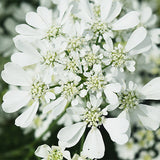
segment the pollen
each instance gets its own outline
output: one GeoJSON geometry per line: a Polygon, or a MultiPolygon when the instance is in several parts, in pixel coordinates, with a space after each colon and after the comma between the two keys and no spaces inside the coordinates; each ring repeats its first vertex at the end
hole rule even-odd
{"type": "Polygon", "coordinates": [[[63,85],[63,94],[67,99],[72,97],[78,93],[78,89],[74,83],[72,82],[68,82],[68,83],[63,85]]]}
{"type": "Polygon", "coordinates": [[[56,148],[58,149],[53,149],[52,152],[51,151],[47,158],[47,160],[63,160],[63,155],[60,149],[56,148]]]}
{"type": "Polygon", "coordinates": [[[57,36],[62,35],[61,27],[56,25],[55,26],[51,26],[49,30],[47,32],[45,38],[49,40],[49,41],[53,39],[54,38],[59,37],[57,36]]]}
{"type": "Polygon", "coordinates": [[[93,126],[96,127],[102,124],[102,122],[103,118],[102,113],[100,109],[101,108],[90,108],[86,109],[86,110],[84,114],[82,119],[88,124],[88,128],[89,127],[93,126]]]}
{"type": "Polygon", "coordinates": [[[123,91],[119,96],[120,103],[120,107],[119,108],[124,110],[125,109],[135,109],[139,103],[139,99],[137,93],[135,91],[125,90],[127,91],[123,91]]]}
{"type": "Polygon", "coordinates": [[[43,63],[46,65],[52,65],[53,66],[55,61],[56,55],[56,53],[55,52],[47,51],[47,54],[43,56],[43,63]]]}
{"type": "Polygon", "coordinates": [[[95,74],[95,75],[88,77],[87,82],[85,82],[85,85],[87,85],[87,88],[92,90],[93,92],[98,90],[102,88],[104,84],[104,76],[101,74],[95,74]]]}
{"type": "Polygon", "coordinates": [[[123,50],[123,46],[122,45],[118,45],[118,47],[115,47],[113,51],[111,52],[110,57],[110,58],[112,62],[112,66],[113,66],[118,68],[123,66],[127,59],[127,55],[123,50]]]}
{"type": "Polygon", "coordinates": [[[47,89],[47,87],[43,82],[37,81],[33,83],[31,89],[31,94],[33,99],[39,99],[43,96],[47,89]]]}

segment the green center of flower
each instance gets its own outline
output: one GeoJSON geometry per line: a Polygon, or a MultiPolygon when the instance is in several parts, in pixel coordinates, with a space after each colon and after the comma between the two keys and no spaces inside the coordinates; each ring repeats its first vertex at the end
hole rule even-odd
{"type": "Polygon", "coordinates": [[[69,39],[68,43],[68,47],[67,47],[69,52],[73,50],[74,51],[78,50],[76,49],[81,49],[84,43],[84,39],[81,37],[73,37],[69,39]]]}
{"type": "Polygon", "coordinates": [[[87,123],[89,127],[93,126],[96,127],[102,124],[103,116],[101,115],[103,115],[100,109],[101,108],[87,108],[84,114],[83,115],[82,119],[87,123]]]}
{"type": "Polygon", "coordinates": [[[95,17],[97,18],[100,17],[101,14],[100,5],[95,5],[93,8],[93,12],[95,17]]]}
{"type": "Polygon", "coordinates": [[[85,57],[85,59],[89,66],[91,66],[97,62],[98,58],[94,53],[88,53],[85,57]]]}
{"type": "Polygon", "coordinates": [[[66,69],[70,70],[74,72],[77,72],[78,70],[76,61],[73,59],[69,60],[68,60],[66,64],[66,69]]]}
{"type": "Polygon", "coordinates": [[[48,155],[47,160],[63,160],[63,155],[61,151],[59,150],[61,149],[55,149],[48,155]]]}
{"type": "Polygon", "coordinates": [[[120,67],[124,65],[127,59],[127,54],[125,53],[122,45],[117,46],[119,47],[115,47],[113,51],[111,52],[110,56],[111,62],[112,60],[112,65],[115,67],[120,67]]]}
{"type": "Polygon", "coordinates": [[[136,92],[135,91],[125,90],[127,91],[123,91],[119,96],[120,103],[120,107],[119,108],[124,110],[125,109],[135,109],[139,103],[139,99],[136,92]]]}
{"type": "Polygon", "coordinates": [[[44,57],[43,55],[43,63],[46,65],[54,65],[55,59],[56,57],[56,53],[55,52],[47,51],[47,53],[44,57]]]}
{"type": "Polygon", "coordinates": [[[47,32],[45,38],[49,40],[50,41],[52,39],[57,37],[62,34],[61,27],[56,25],[52,25],[54,26],[51,26],[49,30],[47,32]]]}
{"type": "Polygon", "coordinates": [[[78,93],[78,90],[76,86],[73,82],[69,82],[71,83],[64,84],[63,89],[63,94],[67,99],[72,97],[78,93]]]}
{"type": "Polygon", "coordinates": [[[93,92],[102,88],[104,84],[104,76],[101,74],[98,74],[88,77],[87,82],[84,83],[87,85],[87,88],[92,90],[93,92]]]}
{"type": "Polygon", "coordinates": [[[92,32],[98,36],[100,34],[104,34],[108,29],[107,24],[105,24],[105,23],[98,20],[94,22],[91,26],[91,28],[92,32]]]}
{"type": "Polygon", "coordinates": [[[40,99],[41,97],[42,96],[43,96],[47,89],[47,85],[46,87],[45,83],[38,81],[37,81],[33,83],[31,89],[31,94],[33,99],[38,99],[36,98],[40,99]]]}

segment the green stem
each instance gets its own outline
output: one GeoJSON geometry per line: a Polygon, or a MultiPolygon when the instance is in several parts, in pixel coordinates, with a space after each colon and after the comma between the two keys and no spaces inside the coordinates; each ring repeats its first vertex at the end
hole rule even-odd
{"type": "Polygon", "coordinates": [[[42,136],[45,136],[48,131],[52,128],[53,128],[53,127],[63,116],[66,112],[66,109],[70,106],[71,102],[69,102],[66,106],[64,110],[57,118],[57,119],[52,122],[49,126],[47,130],[43,132],[43,133],[39,138],[35,139],[36,140],[32,142],[32,143],[25,146],[23,146],[19,148],[8,152],[3,154],[3,155],[0,156],[0,158],[3,157],[12,157],[13,159],[13,156],[18,156],[22,154],[22,150],[23,151],[26,149],[30,151],[27,156],[30,157],[33,155],[34,151],[33,149],[36,144],[44,137],[42,136]]]}

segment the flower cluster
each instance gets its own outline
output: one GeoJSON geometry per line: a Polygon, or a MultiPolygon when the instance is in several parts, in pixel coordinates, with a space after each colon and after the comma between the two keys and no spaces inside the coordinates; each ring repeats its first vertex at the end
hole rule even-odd
{"type": "Polygon", "coordinates": [[[144,84],[139,78],[141,67],[147,63],[147,57],[153,48],[158,48],[156,44],[160,43],[157,29],[152,28],[156,20],[149,7],[141,9],[134,9],[128,8],[127,12],[123,7],[123,3],[119,1],[109,0],[76,0],[56,1],[57,6],[55,12],[45,7],[39,6],[36,12],[28,12],[26,15],[26,24],[17,25],[16,30],[18,35],[13,39],[17,50],[11,57],[11,61],[5,65],[1,75],[4,81],[10,85],[15,86],[4,95],[2,107],[5,112],[10,113],[20,110],[22,112],[15,121],[15,125],[25,128],[29,127],[36,129],[35,136],[38,137],[48,128],[52,121],[61,117],[57,124],[63,124],[66,126],[60,130],[57,136],[59,143],[59,147],[55,146],[51,148],[46,145],[41,146],[36,150],[36,155],[47,160],[62,160],[63,158],[70,159],[69,153],[64,149],[75,146],[80,140],[83,135],[86,135],[83,145],[81,152],[81,159],[100,159],[104,157],[105,153],[105,143],[101,134],[101,128],[104,127],[113,142],[122,145],[128,141],[131,133],[131,124],[141,122],[146,129],[155,130],[159,127],[160,121],[159,117],[160,113],[160,108],[154,105],[150,105],[145,101],[150,100],[160,100],[160,77],[155,78],[144,84]],[[112,111],[117,110],[119,115],[113,116],[112,111]],[[143,58],[144,64],[138,60],[143,58]],[[87,128],[89,128],[89,132],[87,134],[87,128]],[[144,15],[148,12],[147,17],[144,15]]]}
{"type": "Polygon", "coordinates": [[[160,137],[160,129],[156,130],[158,131],[153,131],[144,129],[140,124],[137,128],[137,126],[134,126],[134,129],[137,131],[133,132],[133,133],[129,141],[124,145],[116,145],[116,149],[120,158],[134,160],[134,159],[141,160],[158,160],[160,157],[159,148],[160,150],[160,141],[159,143],[160,137]]]}

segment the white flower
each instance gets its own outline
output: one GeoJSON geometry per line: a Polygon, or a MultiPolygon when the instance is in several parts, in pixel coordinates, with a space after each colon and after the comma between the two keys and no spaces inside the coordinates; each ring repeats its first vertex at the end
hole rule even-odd
{"type": "MultiPolygon", "coordinates": [[[[64,23],[65,17],[64,17],[65,12],[60,12],[60,14],[58,18],[54,20],[53,18],[52,11],[53,10],[50,10],[45,7],[38,7],[37,9],[37,13],[33,12],[31,12],[27,13],[26,18],[26,22],[30,25],[22,24],[17,26],[16,29],[17,32],[23,36],[20,37],[25,38],[30,41],[32,41],[36,39],[44,39],[51,40],[60,36],[63,34],[62,30],[62,26],[64,23]],[[33,26],[35,28],[32,28],[33,26]],[[30,27],[31,25],[32,27],[30,27]]],[[[67,12],[66,14],[65,16],[67,16],[67,12]]],[[[68,12],[70,12],[69,10],[68,12]]]]}
{"type": "Polygon", "coordinates": [[[126,120],[122,118],[106,118],[103,116],[107,113],[99,108],[101,104],[102,100],[98,99],[96,99],[96,97],[92,95],[91,97],[90,95],[90,104],[88,101],[88,106],[82,113],[78,113],[82,115],[82,122],[78,122],[78,123],[68,126],[65,127],[59,131],[58,135],[59,143],[63,146],[67,147],[71,147],[78,143],[81,137],[84,133],[87,126],[91,128],[88,134],[84,143],[83,148],[82,155],[89,158],[93,159],[94,158],[102,158],[104,155],[105,149],[103,139],[101,134],[98,128],[98,126],[103,125],[104,127],[108,132],[110,136],[113,141],[119,144],[123,144],[127,142],[128,138],[125,132],[127,131],[129,125],[127,120],[126,120]]]}
{"type": "Polygon", "coordinates": [[[102,35],[107,32],[110,33],[110,30],[122,30],[132,28],[136,26],[139,23],[138,14],[136,11],[130,12],[115,22],[113,22],[118,15],[120,14],[122,7],[122,5],[117,1],[107,0],[95,1],[95,3],[93,5],[87,1],[85,0],[80,0],[79,6],[80,10],[78,15],[80,18],[88,23],[90,27],[89,28],[97,37],[99,34],[102,35]]]}
{"type": "Polygon", "coordinates": [[[130,71],[132,72],[135,71],[135,66],[134,68],[135,63],[134,59],[135,55],[146,52],[151,48],[152,44],[150,39],[148,35],[147,37],[147,31],[144,27],[140,27],[133,32],[128,40],[126,45],[120,44],[120,43],[116,46],[113,45],[113,42],[109,36],[105,34],[104,37],[106,43],[103,46],[106,51],[107,51],[106,56],[107,57],[109,62],[112,66],[116,68],[120,68],[121,71],[124,71],[124,67],[125,67],[130,71]]]}
{"type": "Polygon", "coordinates": [[[34,44],[34,46],[30,43],[24,40],[17,37],[13,39],[14,40],[16,47],[20,52],[18,52],[12,55],[11,58],[12,62],[13,62],[23,67],[35,64],[40,64],[45,65],[45,68],[49,68],[54,66],[59,60],[61,58],[64,56],[65,45],[63,44],[62,43],[60,39],[56,40],[52,44],[45,40],[41,40],[40,42],[37,42],[36,47],[34,44]],[[38,48],[39,50],[39,51],[37,50],[38,48]]]}
{"type": "MultiPolygon", "coordinates": [[[[23,107],[27,105],[29,105],[30,107],[24,111],[16,120],[15,123],[17,126],[24,127],[28,127],[31,123],[37,112],[41,98],[44,97],[47,92],[50,92],[46,83],[42,80],[44,79],[34,77],[34,78],[31,76],[19,66],[17,64],[11,63],[7,63],[4,68],[1,75],[4,81],[11,85],[20,86],[21,88],[22,89],[13,90],[9,91],[4,95],[3,100],[4,101],[2,105],[3,110],[8,113],[16,112],[17,111],[23,107]],[[33,105],[30,106],[29,102],[33,105]]],[[[54,100],[54,93],[51,99],[53,98],[54,100]]]]}
{"type": "Polygon", "coordinates": [[[41,160],[63,160],[65,157],[67,160],[71,160],[70,156],[70,152],[65,150],[65,149],[59,146],[52,146],[51,149],[48,145],[44,144],[44,145],[39,146],[35,152],[35,155],[41,158],[43,159],[41,160]]]}
{"type": "MultiPolygon", "coordinates": [[[[108,110],[113,110],[117,107],[119,106],[119,108],[123,110],[120,114],[119,117],[124,117],[131,122],[134,122],[138,120],[148,129],[152,130],[156,130],[159,126],[160,122],[159,118],[160,112],[160,108],[156,106],[147,105],[143,103],[143,100],[159,100],[160,98],[159,90],[160,88],[160,77],[156,78],[147,83],[143,88],[139,88],[139,90],[130,80],[129,84],[129,88],[128,89],[124,88],[119,95],[119,102],[117,105],[111,106],[108,107],[108,110]]],[[[128,134],[130,134],[130,130],[129,128],[128,134]]]]}

